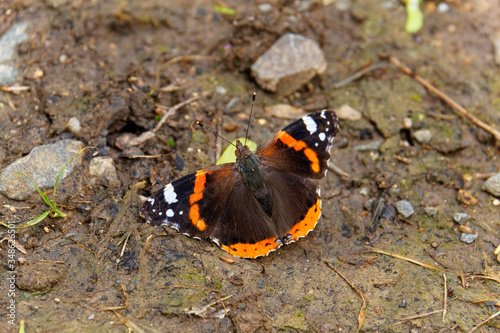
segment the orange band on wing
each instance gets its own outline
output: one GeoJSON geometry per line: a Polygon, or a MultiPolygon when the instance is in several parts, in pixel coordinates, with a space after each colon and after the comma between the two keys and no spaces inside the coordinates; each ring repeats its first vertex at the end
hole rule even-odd
{"type": "Polygon", "coordinates": [[[311,169],[317,174],[320,170],[319,160],[317,155],[315,151],[307,147],[306,142],[299,140],[297,140],[284,131],[280,131],[277,135],[278,139],[286,145],[291,148],[293,148],[297,151],[304,150],[303,153],[311,163],[311,169]]]}
{"type": "Polygon", "coordinates": [[[239,243],[232,245],[221,245],[221,248],[226,251],[230,254],[236,256],[246,258],[255,258],[261,256],[266,256],[270,252],[279,248],[282,244],[282,242],[275,242],[277,238],[270,238],[253,244],[249,243],[239,243]]]}
{"type": "Polygon", "coordinates": [[[189,216],[193,225],[200,231],[204,231],[206,229],[206,225],[203,219],[200,219],[199,209],[199,205],[195,203],[203,198],[203,190],[205,189],[206,179],[206,171],[201,170],[196,173],[195,177],[195,181],[193,194],[191,194],[189,199],[191,207],[189,212],[189,216]]]}
{"type": "Polygon", "coordinates": [[[205,187],[206,181],[206,172],[202,170],[201,170],[196,173],[195,178],[195,182],[194,187],[193,194],[190,195],[190,203],[191,205],[198,201],[203,197],[203,193],[202,193],[205,187]]]}
{"type": "Polygon", "coordinates": [[[192,205],[189,212],[189,216],[193,225],[198,229],[198,230],[203,231],[205,230],[206,226],[205,222],[201,219],[200,220],[199,209],[199,205],[197,204],[193,204],[195,205],[192,205]]]}
{"type": "Polygon", "coordinates": [[[313,230],[318,220],[321,213],[321,199],[318,199],[315,205],[312,206],[308,211],[305,218],[291,228],[290,233],[292,235],[292,239],[296,240],[301,237],[305,237],[311,230],[313,230]]]}

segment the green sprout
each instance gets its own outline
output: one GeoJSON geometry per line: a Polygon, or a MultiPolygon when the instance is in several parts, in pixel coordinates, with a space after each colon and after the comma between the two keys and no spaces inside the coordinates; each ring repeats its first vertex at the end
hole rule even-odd
{"type": "Polygon", "coordinates": [[[406,22],[405,29],[408,33],[416,33],[422,28],[423,24],[423,14],[419,8],[419,4],[422,0],[402,0],[406,5],[407,18],[406,22]]]}
{"type": "MultiPolygon", "coordinates": [[[[61,169],[56,179],[52,192],[52,200],[50,200],[47,194],[38,187],[34,180],[25,174],[19,172],[15,172],[25,177],[33,184],[40,195],[49,208],[50,209],[38,216],[38,217],[23,224],[14,226],[15,229],[20,229],[30,227],[42,222],[49,214],[54,218],[58,217],[65,218],[67,214],[59,210],[55,198],[56,190],[57,186],[66,167],[79,155],[86,149],[90,147],[86,147],[81,150],[66,163],[61,169]]],[[[0,222],[3,226],[9,227],[6,223],[0,222]]]]}
{"type": "Polygon", "coordinates": [[[173,148],[175,146],[175,142],[174,139],[170,138],[169,140],[168,138],[168,143],[171,148],[173,148]]]}
{"type": "Polygon", "coordinates": [[[233,16],[236,14],[236,11],[229,8],[224,7],[214,4],[213,7],[216,11],[220,12],[220,13],[228,15],[233,16]]]}

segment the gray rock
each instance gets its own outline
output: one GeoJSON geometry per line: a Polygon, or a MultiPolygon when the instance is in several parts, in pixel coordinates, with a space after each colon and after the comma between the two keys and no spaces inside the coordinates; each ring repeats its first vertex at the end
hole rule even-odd
{"type": "MultiPolygon", "coordinates": [[[[23,200],[33,194],[36,190],[33,184],[25,177],[15,172],[22,173],[30,177],[41,188],[52,188],[56,180],[58,174],[64,165],[80,151],[85,146],[80,141],[72,140],[62,140],[52,144],[39,146],[32,149],[32,151],[26,156],[17,160],[5,168],[0,174],[0,192],[11,199],[19,200],[23,200]]],[[[77,166],[81,165],[83,156],[79,155],[66,167],[62,175],[61,180],[69,176],[77,166]]]]}
{"type": "Polygon", "coordinates": [[[117,176],[116,169],[113,159],[110,157],[95,157],[90,161],[88,172],[91,177],[90,181],[92,185],[93,184],[101,183],[107,186],[114,188],[120,187],[120,182],[117,176]]]}
{"type": "Polygon", "coordinates": [[[459,224],[463,225],[464,224],[468,221],[469,221],[471,217],[468,214],[464,213],[455,213],[453,216],[453,220],[459,224]]]}
{"type": "Polygon", "coordinates": [[[461,241],[469,244],[475,241],[478,235],[476,234],[472,234],[462,233],[460,239],[461,241]]]}
{"type": "Polygon", "coordinates": [[[435,207],[425,207],[424,210],[427,215],[431,217],[433,217],[437,215],[438,209],[435,207]]]}
{"type": "Polygon", "coordinates": [[[497,174],[487,179],[483,186],[483,190],[484,190],[495,196],[500,197],[500,173],[497,173],[497,174]]]}
{"type": "Polygon", "coordinates": [[[14,56],[16,49],[17,45],[29,37],[24,32],[28,26],[28,24],[20,22],[15,24],[3,34],[0,38],[0,62],[6,62],[11,60],[14,56]]]}
{"type": "Polygon", "coordinates": [[[323,73],[326,69],[327,65],[323,52],[316,42],[301,35],[288,33],[284,35],[274,43],[272,47],[263,54],[257,60],[251,67],[252,74],[259,85],[264,89],[283,95],[290,94],[311,80],[315,75],[323,73]]]}
{"type": "Polygon", "coordinates": [[[16,48],[19,43],[27,39],[29,37],[24,32],[29,25],[25,23],[16,23],[9,29],[0,37],[0,64],[0,74],[0,85],[8,85],[13,84],[16,80],[18,73],[17,69],[12,66],[8,63],[12,60],[15,54],[16,48]]]}
{"type": "Polygon", "coordinates": [[[12,66],[4,64],[0,64],[0,85],[3,86],[7,86],[12,84],[15,82],[18,75],[19,74],[17,70],[12,66]]]}
{"type": "Polygon", "coordinates": [[[401,200],[397,202],[396,201],[395,206],[398,211],[404,218],[408,218],[409,217],[413,214],[415,213],[414,207],[412,205],[408,200],[401,200]]]}
{"type": "Polygon", "coordinates": [[[416,140],[421,143],[428,143],[430,142],[432,138],[432,134],[430,130],[424,129],[413,132],[413,135],[416,140]]]}

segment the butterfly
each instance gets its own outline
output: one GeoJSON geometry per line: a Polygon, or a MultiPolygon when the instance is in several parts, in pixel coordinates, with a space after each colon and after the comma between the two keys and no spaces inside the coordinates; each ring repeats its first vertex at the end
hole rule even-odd
{"type": "Polygon", "coordinates": [[[309,114],[291,123],[253,152],[239,141],[236,142],[236,162],[210,167],[182,177],[167,185],[146,200],[140,210],[141,215],[152,225],[166,225],[185,235],[198,239],[209,239],[233,256],[245,258],[255,258],[268,255],[282,246],[296,241],[314,229],[321,215],[321,200],[320,187],[316,180],[326,176],[332,143],[339,130],[338,119],[334,111],[324,110],[309,114]]]}

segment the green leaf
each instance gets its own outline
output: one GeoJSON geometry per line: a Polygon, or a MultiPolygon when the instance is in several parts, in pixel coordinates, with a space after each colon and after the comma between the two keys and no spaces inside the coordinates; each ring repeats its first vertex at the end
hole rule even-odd
{"type": "Polygon", "coordinates": [[[236,11],[231,9],[214,4],[213,7],[216,11],[220,12],[220,13],[228,15],[233,16],[236,14],[236,11]]]}
{"type": "Polygon", "coordinates": [[[420,0],[406,0],[406,6],[407,18],[406,22],[405,29],[408,33],[416,33],[422,28],[423,24],[423,14],[419,7],[420,0]]]}
{"type": "MultiPolygon", "coordinates": [[[[233,141],[233,144],[228,146],[223,153],[217,162],[216,165],[228,163],[234,163],[236,160],[236,154],[235,156],[236,147],[234,146],[233,145],[236,145],[236,141],[244,142],[245,138],[241,137],[243,138],[238,138],[237,140],[233,141]]],[[[254,141],[247,140],[247,146],[249,147],[251,151],[255,151],[257,149],[257,145],[254,141]]]]}

